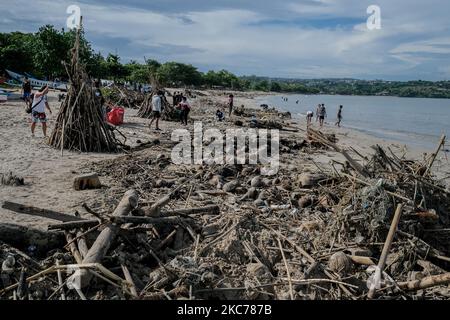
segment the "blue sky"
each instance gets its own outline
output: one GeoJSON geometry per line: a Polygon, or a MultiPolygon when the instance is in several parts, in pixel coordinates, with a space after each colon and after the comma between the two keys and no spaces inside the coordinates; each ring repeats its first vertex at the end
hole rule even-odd
{"type": "Polygon", "coordinates": [[[224,68],[238,74],[299,78],[348,77],[364,79],[408,80],[418,79],[429,80],[450,80],[450,1],[446,0],[279,0],[190,0],[133,0],[129,1],[109,0],[74,1],[64,0],[0,0],[0,32],[18,31],[35,32],[41,25],[52,24],[59,28],[65,27],[67,17],[66,8],[73,3],[81,8],[87,37],[92,42],[94,49],[103,53],[117,52],[125,63],[131,59],[143,61],[145,57],[164,61],[177,61],[194,64],[202,71],[224,68]],[[381,10],[381,30],[369,30],[365,24],[369,16],[366,11],[369,5],[378,5],[381,10]]]}

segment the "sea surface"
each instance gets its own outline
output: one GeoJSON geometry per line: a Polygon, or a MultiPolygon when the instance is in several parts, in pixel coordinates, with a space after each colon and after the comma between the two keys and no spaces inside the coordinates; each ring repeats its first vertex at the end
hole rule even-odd
{"type": "Polygon", "coordinates": [[[260,104],[264,103],[283,111],[290,111],[294,117],[305,117],[308,110],[315,112],[318,103],[324,103],[327,111],[326,125],[335,126],[339,105],[343,105],[343,115],[342,126],[348,128],[355,129],[376,137],[409,145],[428,150],[433,150],[438,143],[442,134],[450,135],[450,99],[406,98],[395,97],[363,96],[317,95],[277,95],[260,97],[256,99],[260,104]],[[284,102],[283,97],[289,100],[284,102]]]}

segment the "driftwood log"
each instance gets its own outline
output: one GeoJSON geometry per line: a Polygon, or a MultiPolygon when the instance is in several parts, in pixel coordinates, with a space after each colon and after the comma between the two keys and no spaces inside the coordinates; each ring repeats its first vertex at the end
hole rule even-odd
{"type": "Polygon", "coordinates": [[[398,283],[399,288],[403,290],[410,291],[421,290],[441,285],[446,285],[450,284],[450,273],[447,273],[443,274],[431,276],[426,277],[422,279],[413,281],[403,282],[398,283]]]}
{"type": "MultiPolygon", "coordinates": [[[[91,248],[90,248],[82,262],[83,264],[96,263],[100,263],[106,254],[111,244],[118,232],[120,227],[116,224],[111,222],[105,225],[105,227],[95,241],[91,248]]],[[[137,206],[138,202],[138,196],[136,190],[128,190],[125,194],[113,213],[113,217],[127,216],[131,210],[137,206]]],[[[93,275],[88,270],[84,269],[82,270],[78,270],[68,279],[67,286],[72,289],[82,288],[88,285],[93,275]]]]}

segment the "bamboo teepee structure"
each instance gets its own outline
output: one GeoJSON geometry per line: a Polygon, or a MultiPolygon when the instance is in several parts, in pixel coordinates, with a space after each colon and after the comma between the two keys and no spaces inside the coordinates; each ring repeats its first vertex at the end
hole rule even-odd
{"type": "Polygon", "coordinates": [[[65,64],[66,69],[69,79],[69,84],[68,93],[61,105],[53,131],[50,137],[49,145],[59,149],[75,150],[83,152],[118,152],[118,143],[113,132],[109,127],[104,118],[103,107],[100,100],[95,94],[95,89],[92,82],[87,73],[84,66],[79,60],[81,21],[80,27],[77,31],[75,43],[71,51],[72,57],[70,64],[65,64]]]}

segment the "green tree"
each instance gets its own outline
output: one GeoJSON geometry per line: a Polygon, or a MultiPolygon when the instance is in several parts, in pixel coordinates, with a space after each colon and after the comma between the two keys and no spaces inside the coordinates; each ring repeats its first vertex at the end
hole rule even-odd
{"type": "Polygon", "coordinates": [[[280,92],[282,91],[282,87],[281,86],[278,82],[271,82],[270,87],[270,91],[276,92],[280,92]]]}
{"type": "Polygon", "coordinates": [[[120,62],[120,57],[117,55],[113,54],[109,54],[107,58],[106,59],[106,68],[108,75],[114,79],[114,81],[121,80],[122,80],[128,75],[128,71],[120,62]]]}
{"type": "Polygon", "coordinates": [[[26,34],[18,32],[11,33],[0,33],[0,71],[6,69],[11,69],[11,71],[20,72],[34,72],[33,53],[33,49],[34,36],[31,34],[26,34]]]}
{"type": "Polygon", "coordinates": [[[257,82],[254,86],[254,90],[261,91],[268,91],[270,90],[270,86],[268,80],[264,80],[257,82]]]}
{"type": "Polygon", "coordinates": [[[100,78],[98,79],[106,78],[109,76],[106,61],[105,59],[100,52],[98,53],[92,53],[90,57],[88,59],[86,65],[87,71],[90,76],[94,78],[100,78]]]}
{"type": "Polygon", "coordinates": [[[69,51],[72,45],[68,40],[69,38],[64,36],[64,32],[58,32],[52,25],[47,25],[42,27],[41,27],[35,36],[36,38],[33,49],[33,58],[36,71],[39,75],[44,76],[50,79],[59,76],[65,75],[65,70],[62,61],[67,61],[69,51]]]}
{"type": "Polygon", "coordinates": [[[198,85],[201,83],[202,77],[200,72],[194,66],[186,64],[174,62],[167,62],[159,67],[157,73],[159,81],[164,85],[173,85],[177,86],[182,85],[198,85]]]}

